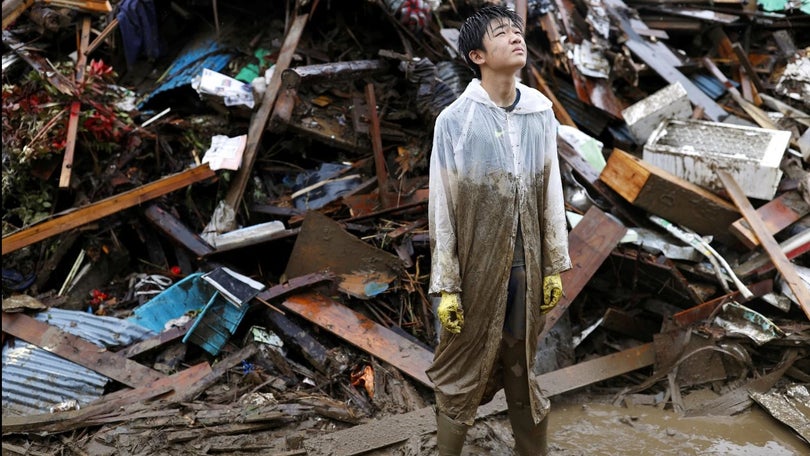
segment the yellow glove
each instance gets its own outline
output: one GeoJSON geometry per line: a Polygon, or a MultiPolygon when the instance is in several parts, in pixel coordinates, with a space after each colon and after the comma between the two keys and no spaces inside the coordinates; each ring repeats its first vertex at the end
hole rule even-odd
{"type": "Polygon", "coordinates": [[[438,307],[438,317],[443,327],[448,331],[456,334],[460,333],[464,322],[463,311],[458,293],[452,293],[442,292],[440,303],[438,307]]]}
{"type": "Polygon", "coordinates": [[[561,278],[559,274],[556,274],[544,277],[543,282],[543,303],[541,306],[542,313],[546,313],[556,306],[562,296],[563,292],[561,278]]]}

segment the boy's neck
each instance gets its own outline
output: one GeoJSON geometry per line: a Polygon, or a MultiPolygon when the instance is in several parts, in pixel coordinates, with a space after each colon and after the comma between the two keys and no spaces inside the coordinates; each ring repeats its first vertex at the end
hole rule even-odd
{"type": "Polygon", "coordinates": [[[497,105],[503,107],[509,106],[514,102],[516,95],[516,82],[514,74],[489,73],[487,74],[482,74],[481,85],[483,89],[487,92],[491,100],[497,105]]]}

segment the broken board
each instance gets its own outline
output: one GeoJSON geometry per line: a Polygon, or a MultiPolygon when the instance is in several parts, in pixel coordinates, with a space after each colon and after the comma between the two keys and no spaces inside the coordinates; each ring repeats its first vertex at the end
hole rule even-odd
{"type": "Polygon", "coordinates": [[[400,259],[359,239],[342,229],[338,223],[319,212],[312,211],[307,213],[289,259],[285,273],[286,277],[290,279],[312,273],[327,271],[334,275],[340,290],[357,298],[366,299],[388,288],[389,283],[397,279],[402,268],[402,263],[400,259]]]}
{"type": "Polygon", "coordinates": [[[433,386],[425,371],[432,362],[433,353],[389,329],[380,325],[361,314],[339,303],[319,294],[300,294],[286,299],[282,304],[284,308],[297,314],[367,352],[396,367],[422,384],[429,387],[433,386]]]}
{"type": "Polygon", "coordinates": [[[609,158],[600,176],[601,180],[632,204],[669,221],[689,228],[702,235],[712,235],[725,239],[730,237],[728,230],[730,225],[740,217],[739,212],[733,205],[708,191],[619,149],[614,149],[609,158]]]}
{"type": "Polygon", "coordinates": [[[626,232],[626,228],[620,223],[609,217],[601,210],[593,206],[588,210],[583,218],[569,233],[569,255],[572,264],[572,268],[560,274],[563,286],[563,295],[555,308],[551,309],[545,316],[546,320],[545,325],[540,334],[540,341],[544,338],[577,296],[626,232]]]}
{"type": "MultiPolygon", "coordinates": [[[[764,223],[770,233],[775,234],[810,213],[810,204],[804,201],[800,193],[796,189],[782,194],[757,209],[757,213],[764,223]]],[[[730,230],[749,250],[761,245],[758,238],[744,218],[741,218],[731,224],[730,230]]]]}

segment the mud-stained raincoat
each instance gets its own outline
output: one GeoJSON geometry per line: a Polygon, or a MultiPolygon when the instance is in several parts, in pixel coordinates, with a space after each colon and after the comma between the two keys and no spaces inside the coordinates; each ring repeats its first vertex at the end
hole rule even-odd
{"type": "Polygon", "coordinates": [[[480,403],[503,386],[492,375],[499,353],[507,303],[507,292],[518,226],[522,229],[526,274],[526,349],[533,415],[537,423],[548,413],[549,403],[536,386],[532,373],[539,334],[546,320],[541,312],[543,277],[569,269],[568,242],[556,141],[558,123],[552,113],[550,101],[538,91],[519,83],[520,99],[514,110],[508,112],[493,103],[478,79],[474,79],[462,95],[439,115],[436,121],[430,167],[429,222],[432,257],[430,293],[459,292],[464,314],[463,330],[457,335],[443,330],[427,375],[433,381],[439,410],[454,419],[471,424],[480,403]]]}

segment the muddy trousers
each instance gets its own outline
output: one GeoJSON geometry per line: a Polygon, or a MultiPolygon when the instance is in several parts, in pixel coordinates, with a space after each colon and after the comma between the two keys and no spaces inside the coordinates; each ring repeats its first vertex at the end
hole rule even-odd
{"type": "Polygon", "coordinates": [[[508,416],[515,440],[515,452],[521,456],[544,456],[548,454],[547,443],[548,415],[539,423],[535,424],[530,404],[528,370],[525,351],[526,344],[524,340],[518,340],[504,333],[501,351],[501,360],[503,372],[504,391],[508,408],[508,416]]]}
{"type": "MultiPolygon", "coordinates": [[[[547,439],[548,417],[544,418],[540,423],[535,424],[532,415],[530,404],[528,370],[525,352],[525,341],[517,339],[504,333],[500,354],[501,372],[503,376],[503,383],[508,409],[508,416],[516,443],[515,448],[516,453],[521,456],[547,456],[547,439]]],[[[439,456],[457,456],[461,453],[469,426],[440,412],[437,415],[437,443],[439,456]]]]}

